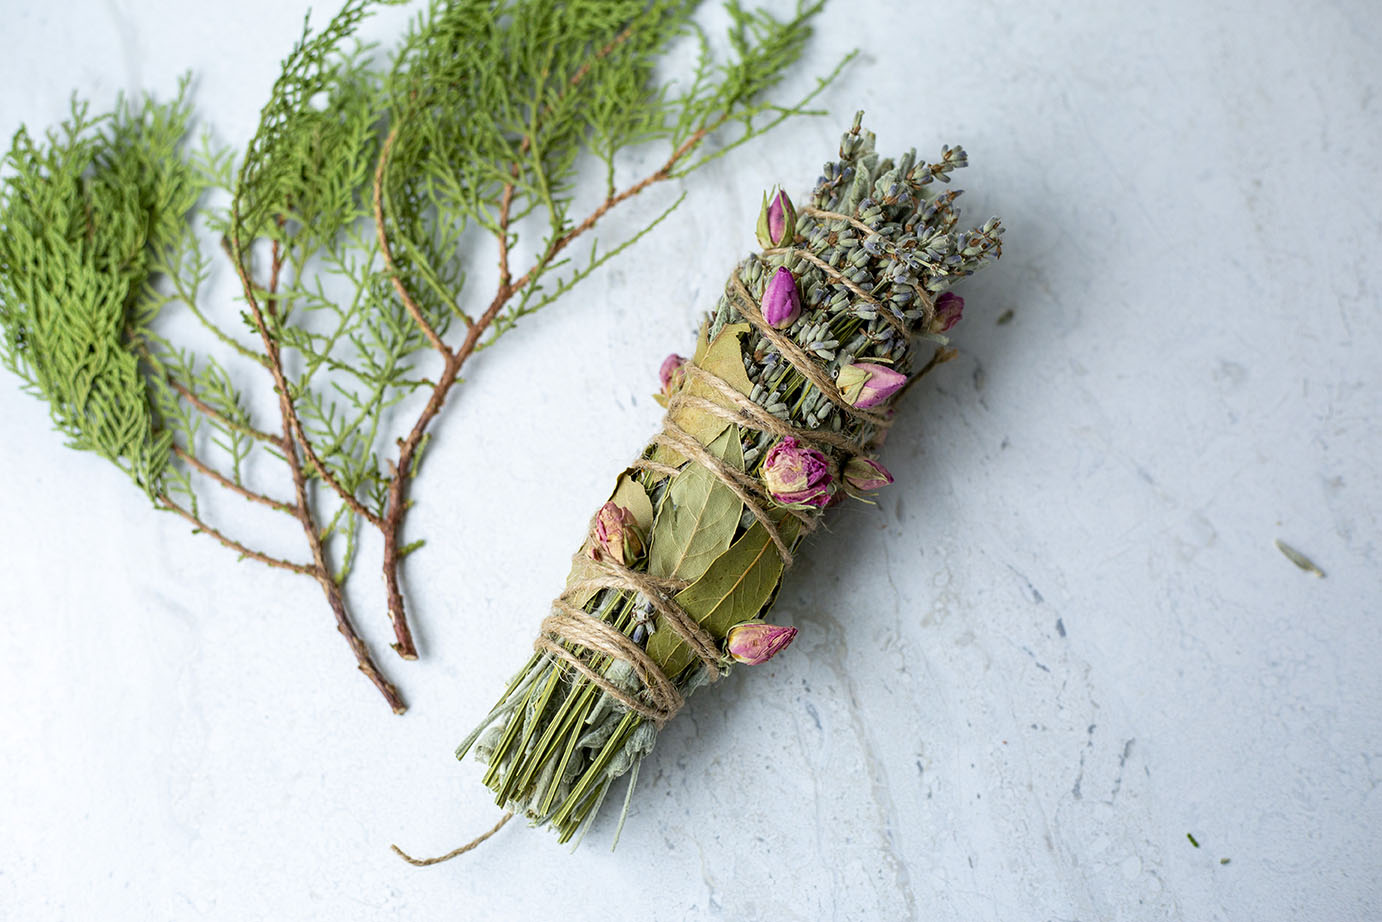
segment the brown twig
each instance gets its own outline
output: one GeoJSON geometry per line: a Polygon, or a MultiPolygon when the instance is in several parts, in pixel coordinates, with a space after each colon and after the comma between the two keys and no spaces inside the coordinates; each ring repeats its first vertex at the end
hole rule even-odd
{"type": "Polygon", "coordinates": [[[260,441],[277,444],[277,437],[249,426],[227,418],[224,414],[207,404],[191,390],[171,376],[167,376],[167,381],[189,404],[208,417],[234,430],[260,441]]]}
{"type": "MultiPolygon", "coordinates": [[[[495,295],[485,312],[468,327],[465,339],[455,351],[440,346],[445,363],[428,400],[410,432],[398,442],[399,454],[394,464],[381,529],[384,539],[383,567],[390,619],[394,626],[396,639],[393,649],[406,658],[416,658],[416,651],[406,619],[404,603],[399,583],[401,525],[407,508],[406,495],[416,453],[432,421],[440,411],[464,364],[478,346],[480,339],[515,293],[524,287],[555,256],[590,229],[610,210],[654,184],[669,179],[675,166],[717,126],[705,125],[678,146],[659,169],[618,193],[609,196],[585,219],[551,242],[543,256],[516,281],[510,278],[508,234],[515,182],[508,182],[501,193],[498,232],[500,282],[495,295]]],[[[381,212],[376,210],[376,218],[381,241],[385,238],[381,212]]],[[[520,147],[520,153],[528,148],[526,137],[520,147]]],[[[401,280],[394,274],[395,285],[401,286],[401,280]]],[[[511,175],[518,177],[516,163],[511,175]]]]}
{"type": "Polygon", "coordinates": [[[718,126],[703,126],[685,140],[659,169],[621,191],[609,196],[580,223],[554,241],[545,255],[532,266],[528,271],[509,287],[506,298],[523,287],[555,256],[591,228],[610,210],[655,183],[669,179],[673,168],[707,135],[718,126]]]}
{"type": "Polygon", "coordinates": [[[242,557],[255,560],[271,567],[286,570],[303,575],[316,576],[316,572],[312,567],[273,557],[254,550],[231,538],[209,525],[192,512],[172,500],[167,493],[158,493],[157,500],[166,510],[176,513],[188,521],[199,531],[211,536],[227,547],[239,553],[242,557]]]}
{"type": "Polygon", "coordinates": [[[231,479],[203,462],[193,454],[177,444],[173,444],[172,451],[181,459],[197,470],[223,487],[249,500],[289,514],[294,514],[295,510],[293,506],[247,488],[231,479]]]}
{"type": "MultiPolygon", "coordinates": [[[[254,324],[259,334],[278,393],[283,432],[277,443],[291,472],[294,484],[295,502],[292,511],[302,526],[314,562],[310,569],[294,565],[296,571],[312,576],[321,587],[333,612],[338,630],[350,645],[359,669],[375,685],[396,714],[402,714],[407,707],[395,686],[380,672],[367,645],[359,635],[350,618],[340,586],[334,576],[308,496],[307,481],[298,447],[320,475],[353,509],[377,527],[381,520],[360,505],[353,495],[345,492],[316,455],[304,434],[290,395],[280,351],[270,332],[246,266],[242,260],[243,250],[239,237],[239,215],[233,211],[232,238],[222,242],[241,282],[254,324]]],[[[275,242],[268,298],[265,303],[272,313],[276,313],[277,291],[282,262],[281,251],[275,242]]]]}
{"type": "Polygon", "coordinates": [[[378,668],[368,647],[356,631],[348,613],[340,586],[334,577],[327,559],[320,533],[312,514],[308,498],[305,478],[289,424],[286,395],[280,395],[280,402],[283,407],[284,421],[283,449],[293,476],[296,501],[296,514],[307,538],[314,560],[313,575],[321,587],[336,619],[337,629],[348,642],[357,660],[357,668],[377,687],[396,715],[404,713],[407,707],[395,686],[384,677],[378,668]]]}
{"type": "Polygon", "coordinates": [[[280,396],[280,403],[290,433],[317,474],[355,513],[377,528],[383,528],[382,519],[363,505],[352,492],[344,488],[317,455],[302,429],[301,423],[289,394],[289,389],[278,345],[270,333],[255,291],[255,287],[241,258],[242,250],[236,225],[231,240],[222,241],[240,280],[253,321],[268,359],[268,367],[280,396]]]}

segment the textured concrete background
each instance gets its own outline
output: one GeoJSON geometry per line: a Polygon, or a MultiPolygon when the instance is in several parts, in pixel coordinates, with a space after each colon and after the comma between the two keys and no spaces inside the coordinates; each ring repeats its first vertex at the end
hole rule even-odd
{"type": "MultiPolygon", "coordinates": [[[[799,123],[691,180],[684,209],[635,252],[478,360],[431,447],[408,535],[429,540],[405,574],[424,657],[414,665],[383,659],[414,708],[395,719],[353,669],[315,585],[243,562],[149,505],[101,460],[62,449],[41,405],[0,380],[5,486],[0,525],[0,919],[507,919],[1362,920],[1381,916],[1382,586],[1378,571],[1382,395],[1378,20],[1375,3],[1096,4],[836,3],[802,78],[857,44],[866,51],[823,100],[833,116],[799,123]],[[854,108],[864,108],[885,152],[963,142],[974,165],[959,177],[971,218],[1001,213],[1010,228],[1003,262],[963,288],[970,308],[954,339],[963,353],[910,398],[884,457],[898,478],[877,507],[854,505],[805,553],[778,606],[803,632],[792,651],[698,696],[647,763],[619,852],[609,854],[613,809],[574,856],[545,834],[512,827],[464,860],[423,872],[402,866],[386,845],[442,852],[494,822],[476,769],[449,754],[520,662],[587,517],[660,416],[649,396],[662,355],[688,346],[694,320],[750,241],[761,187],[809,188],[854,108]],[[1299,571],[1272,546],[1277,537],[1305,550],[1329,573],[1322,581],[1299,571]]],[[[117,90],[170,93],[181,70],[197,71],[196,101],[224,139],[243,144],[301,18],[303,3],[54,2],[6,5],[0,87],[2,129],[56,122],[73,87],[107,105],[117,90]]],[[[367,544],[356,614],[383,649],[382,588],[367,544]]],[[[670,199],[664,188],[613,221],[608,240],[670,199]]],[[[226,527],[263,533],[252,512],[224,503],[226,527]]],[[[398,33],[396,12],[369,27],[381,39],[398,33]]],[[[291,529],[267,543],[296,552],[291,529]]]]}

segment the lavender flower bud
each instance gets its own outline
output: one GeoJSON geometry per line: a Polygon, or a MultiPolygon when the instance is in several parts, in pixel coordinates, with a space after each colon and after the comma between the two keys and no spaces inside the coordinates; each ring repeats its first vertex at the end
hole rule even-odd
{"type": "Polygon", "coordinates": [[[795,278],[786,267],[778,267],[765,289],[760,308],[767,323],[776,329],[784,328],[797,320],[801,313],[801,304],[795,278]]]}
{"type": "Polygon", "coordinates": [[[790,244],[795,235],[796,213],[790,199],[784,191],[775,190],[770,201],[765,193],[756,231],[757,239],[764,248],[781,247],[790,244]]]}
{"type": "Polygon", "coordinates": [[[935,316],[931,326],[931,332],[942,333],[952,328],[961,318],[965,302],[963,298],[951,292],[944,292],[935,302],[935,316]]]}
{"type": "Polygon", "coordinates": [[[763,481],[773,498],[786,505],[805,505],[819,508],[828,505],[833,491],[828,461],[819,451],[801,446],[794,438],[788,436],[783,438],[768,451],[764,458],[761,469],[763,481]]]}
{"type": "Polygon", "coordinates": [[[629,510],[609,501],[597,513],[591,536],[592,542],[589,552],[590,557],[596,561],[607,560],[625,566],[631,566],[644,555],[644,541],[634,516],[629,510]]]}
{"type": "Polygon", "coordinates": [[[842,473],[842,477],[847,487],[856,492],[870,492],[875,491],[893,482],[893,477],[881,464],[872,459],[856,456],[848,461],[842,473]]]}
{"type": "Polygon", "coordinates": [[[789,645],[797,634],[797,628],[778,626],[756,621],[742,623],[731,628],[727,635],[727,646],[730,656],[738,662],[750,665],[756,665],[766,662],[789,645]]]}
{"type": "Polygon", "coordinates": [[[872,363],[855,363],[840,367],[836,381],[843,394],[855,407],[868,408],[882,403],[898,391],[908,381],[906,376],[888,367],[872,363]]]}

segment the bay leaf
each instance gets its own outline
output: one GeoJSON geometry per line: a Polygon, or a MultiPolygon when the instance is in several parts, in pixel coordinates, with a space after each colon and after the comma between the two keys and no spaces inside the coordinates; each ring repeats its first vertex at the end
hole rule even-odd
{"type": "Polygon", "coordinates": [[[646,536],[653,523],[653,508],[646,490],[634,477],[634,471],[630,469],[625,471],[620,477],[609,500],[629,510],[646,536]]]}
{"type": "Polygon", "coordinates": [[[751,392],[752,386],[744,367],[742,337],[752,329],[748,323],[727,324],[717,336],[714,342],[706,351],[699,364],[703,368],[721,378],[746,396],[751,392]]]}
{"type": "MultiPolygon", "coordinates": [[[[653,527],[649,554],[648,573],[659,578],[673,577],[690,581],[696,580],[730,545],[743,510],[743,502],[711,472],[698,464],[692,463],[683,468],[671,481],[659,506],[653,527]]],[[[710,452],[737,469],[744,469],[739,427],[731,425],[707,446],[710,452]]]]}
{"type": "MultiPolygon", "coordinates": [[[[723,640],[729,629],[738,623],[755,619],[775,596],[783,571],[782,559],[764,526],[756,521],[702,576],[675,596],[677,603],[717,640],[723,640]]],[[[694,661],[694,653],[672,629],[660,626],[648,641],[647,652],[669,676],[675,676],[694,661]]],[[[787,515],[779,524],[783,539],[791,546],[797,537],[800,525],[796,518],[787,515]]]]}
{"type": "MultiPolygon", "coordinates": [[[[713,342],[707,344],[708,327],[703,325],[694,363],[724,380],[745,396],[751,394],[752,386],[743,367],[743,350],[742,337],[751,329],[746,322],[724,326],[713,342]]],[[[702,443],[708,445],[722,433],[728,424],[724,419],[695,407],[680,407],[672,418],[682,429],[702,443]]],[[[723,399],[708,385],[694,378],[685,385],[686,393],[722,403],[723,399]]],[[[673,449],[659,445],[653,457],[658,462],[676,466],[686,461],[685,457],[673,449]]]]}
{"type": "Polygon", "coordinates": [[[695,350],[693,353],[692,361],[696,363],[700,363],[704,356],[709,344],[709,335],[710,319],[708,318],[703,322],[699,330],[695,350]]]}

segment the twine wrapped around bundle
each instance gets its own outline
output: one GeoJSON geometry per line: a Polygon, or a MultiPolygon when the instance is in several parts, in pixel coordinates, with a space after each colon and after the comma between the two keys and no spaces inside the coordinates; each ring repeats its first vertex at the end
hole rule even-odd
{"type": "MultiPolygon", "coordinates": [[[[604,575],[572,584],[553,603],[554,611],[543,622],[534,647],[571,667],[631,711],[662,727],[685,703],[675,683],[643,649],[624,633],[572,604],[571,598],[590,589],[615,589],[635,594],[651,603],[660,617],[661,626],[676,633],[694,652],[712,681],[729,668],[729,660],[720,650],[720,642],[674,601],[673,594],[688,584],[680,579],[656,579],[625,566],[608,561],[597,562],[604,575]],[[625,691],[586,662],[593,653],[629,664],[643,687],[638,694],[625,691]]],[[[840,475],[834,452],[842,451],[851,456],[865,454],[867,447],[862,441],[826,429],[797,427],[768,413],[726,381],[692,361],[683,367],[687,379],[705,383],[713,394],[710,398],[679,392],[670,398],[662,430],[651,442],[679,452],[714,475],[767,531],[786,569],[794,562],[788,542],[772,517],[773,499],[761,480],[736,469],[714,455],[676,422],[677,410],[692,406],[745,430],[767,433],[815,447],[829,460],[832,480],[840,475]]],[[[844,412],[881,432],[892,422],[890,417],[854,406],[823,371],[821,365],[792,340],[769,325],[736,274],[727,292],[735,311],[776,348],[799,373],[844,412]]],[[[671,477],[677,469],[641,456],[631,467],[671,477]]],[[[786,507],[805,533],[814,530],[820,513],[786,507]]],[[[852,288],[854,284],[826,263],[818,265],[835,283],[852,288]]],[[[924,320],[934,316],[935,306],[928,293],[920,291],[924,320]]],[[[850,218],[809,208],[803,213],[812,217],[850,218]]],[[[774,249],[774,254],[799,252],[814,262],[808,251],[774,249]]],[[[860,296],[866,303],[878,303],[861,291],[860,296]]],[[[889,312],[886,320],[901,325],[889,312]]]]}
{"type": "Polygon", "coordinates": [[[489,766],[484,779],[499,804],[539,825],[551,824],[565,842],[593,818],[614,780],[631,771],[626,810],[642,759],[691,693],[727,672],[734,662],[760,662],[785,645],[795,631],[763,623],[802,538],[815,529],[826,507],[892,481],[873,455],[883,441],[898,397],[929,370],[953,355],[942,334],[957,320],[963,303],[948,287],[999,256],[1002,229],[996,218],[973,230],[957,231],[956,192],[938,190],[966,160],[960,148],[945,148],[939,163],[917,163],[914,153],[883,161],[857,119],[842,141],[839,162],[828,163],[809,204],[797,215],[784,193],[765,200],[758,235],[765,248],[736,267],[701,332],[693,359],[664,363],[663,427],[623,474],[574,558],[570,577],[541,626],[532,657],[489,714],[457,750],[460,757],[472,750],[489,766]],[[766,633],[775,639],[765,647],[735,641],[766,633]],[[918,339],[935,344],[927,362],[918,355],[918,339]]]}

